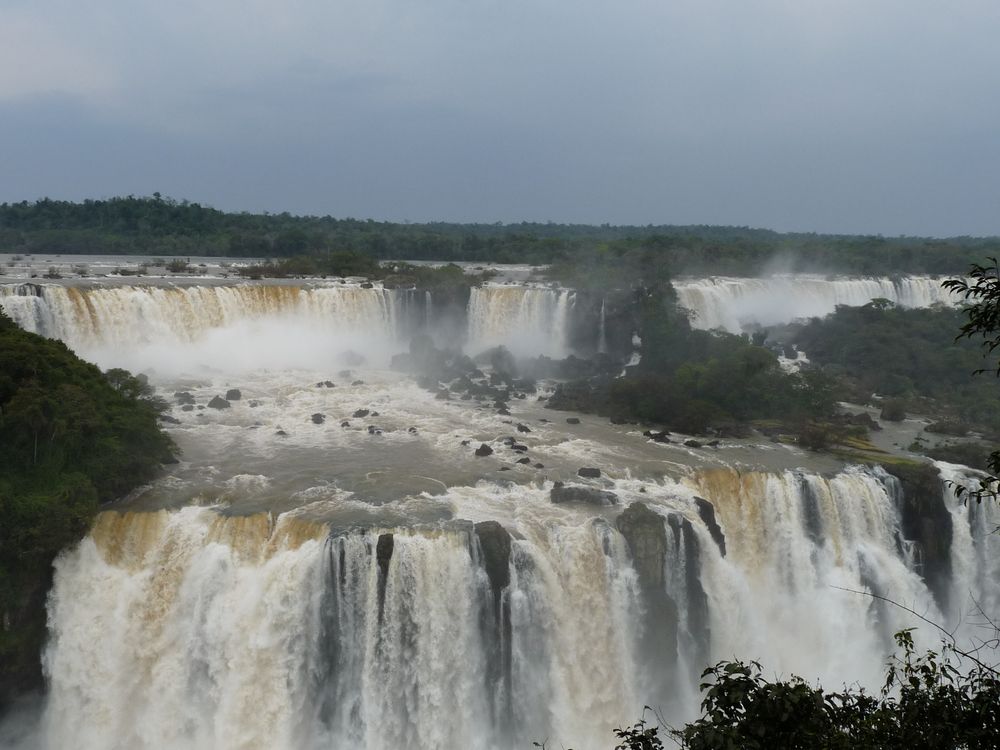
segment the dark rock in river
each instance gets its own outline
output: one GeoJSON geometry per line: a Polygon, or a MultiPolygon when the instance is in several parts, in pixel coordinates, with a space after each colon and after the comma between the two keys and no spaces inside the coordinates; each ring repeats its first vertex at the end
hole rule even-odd
{"type": "Polygon", "coordinates": [[[362,418],[367,417],[371,412],[367,409],[357,409],[353,414],[353,418],[362,418]]]}
{"type": "Polygon", "coordinates": [[[311,415],[311,421],[315,424],[323,424],[325,421],[325,415],[321,413],[315,413],[311,415]]]}
{"type": "Polygon", "coordinates": [[[591,467],[582,467],[577,471],[578,476],[586,478],[600,478],[601,474],[601,470],[599,468],[591,467]]]}
{"type": "Polygon", "coordinates": [[[524,457],[517,460],[516,463],[521,464],[529,464],[530,462],[530,458],[526,457],[524,457]]]}
{"type": "Polygon", "coordinates": [[[242,396],[240,389],[236,388],[227,390],[225,397],[226,401],[236,401],[241,400],[242,396]]]}
{"type": "Polygon", "coordinates": [[[579,486],[567,486],[557,481],[550,491],[550,501],[557,504],[567,502],[581,503],[599,506],[610,506],[619,504],[619,500],[616,494],[609,491],[579,486]]]}
{"type": "Polygon", "coordinates": [[[568,417],[570,418],[566,418],[566,423],[572,425],[578,425],[582,422],[579,418],[573,417],[568,417]]]}
{"type": "Polygon", "coordinates": [[[494,596],[498,601],[502,590],[509,585],[510,558],[512,541],[509,533],[498,521],[485,521],[474,524],[474,530],[479,543],[482,565],[487,574],[494,596]]]}
{"type": "Polygon", "coordinates": [[[492,448],[487,444],[483,443],[480,447],[475,450],[475,455],[478,457],[485,457],[490,455],[494,452],[492,448]]]}
{"type": "Polygon", "coordinates": [[[703,447],[702,443],[696,440],[690,439],[685,440],[683,444],[688,447],[697,449],[703,447]]]}
{"type": "Polygon", "coordinates": [[[184,391],[186,392],[175,392],[174,395],[175,400],[180,404],[185,405],[192,405],[196,402],[194,397],[191,393],[184,391]]]}
{"type": "Polygon", "coordinates": [[[181,424],[180,420],[170,415],[163,414],[159,416],[160,420],[166,423],[173,424],[181,424]]]}
{"type": "Polygon", "coordinates": [[[184,404],[181,408],[182,411],[193,411],[195,407],[191,404],[184,404]]]}
{"type": "Polygon", "coordinates": [[[524,424],[518,423],[516,427],[519,432],[526,433],[530,433],[533,431],[524,424]]]}
{"type": "Polygon", "coordinates": [[[220,409],[227,409],[231,407],[228,401],[218,396],[215,396],[209,401],[207,405],[209,408],[220,409]]]}

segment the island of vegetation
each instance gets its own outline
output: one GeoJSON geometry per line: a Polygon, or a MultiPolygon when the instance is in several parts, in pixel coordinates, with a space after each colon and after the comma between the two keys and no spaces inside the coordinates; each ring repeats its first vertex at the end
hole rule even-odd
{"type": "Polygon", "coordinates": [[[157,424],[164,405],[152,396],[152,390],[143,379],[117,369],[104,372],[75,356],[63,343],[22,331],[0,310],[0,466],[0,700],[0,705],[17,695],[42,686],[40,651],[45,638],[45,598],[50,586],[54,556],[85,534],[101,504],[113,501],[154,477],[163,462],[172,461],[175,446],[157,424]]]}

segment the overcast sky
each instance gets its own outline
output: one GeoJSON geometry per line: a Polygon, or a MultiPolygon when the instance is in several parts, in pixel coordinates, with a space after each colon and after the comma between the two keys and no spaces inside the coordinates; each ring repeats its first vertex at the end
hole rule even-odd
{"type": "Polygon", "coordinates": [[[526,221],[751,225],[779,229],[895,234],[1000,235],[1000,0],[159,0],[0,0],[0,201],[162,194],[232,210],[311,213],[395,220],[526,221]]]}

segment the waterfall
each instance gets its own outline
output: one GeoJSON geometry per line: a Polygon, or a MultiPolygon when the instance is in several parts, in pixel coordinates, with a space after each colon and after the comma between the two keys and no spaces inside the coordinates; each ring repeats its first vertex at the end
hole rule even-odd
{"type": "Polygon", "coordinates": [[[73,287],[55,284],[0,286],[0,307],[25,330],[62,340],[79,354],[106,366],[170,369],[175,361],[223,369],[233,366],[303,366],[309,364],[309,356],[352,349],[366,353],[374,349],[387,359],[387,352],[407,330],[404,324],[407,291],[353,285],[303,286],[272,284],[212,285],[177,287],[139,286],[73,287]]]}
{"type": "Polygon", "coordinates": [[[516,354],[527,356],[543,354],[560,359],[568,354],[568,326],[573,294],[570,290],[525,286],[503,285],[485,285],[471,290],[468,308],[468,344],[474,352],[503,344],[516,354]]]}
{"type": "Polygon", "coordinates": [[[949,291],[941,287],[941,279],[929,277],[875,278],[826,277],[802,274],[788,274],[757,278],[737,278],[715,277],[674,281],[680,305],[694,312],[693,326],[706,329],[720,328],[737,333],[746,325],[777,325],[801,318],[826,315],[833,312],[837,305],[859,306],[877,298],[884,298],[904,307],[926,307],[936,304],[956,304],[960,301],[949,291]]]}
{"type": "MultiPolygon", "coordinates": [[[[893,631],[915,623],[903,609],[881,606],[863,592],[883,594],[937,620],[942,616],[902,543],[893,479],[878,469],[849,468],[830,478],[802,472],[762,473],[713,468],[657,485],[622,479],[615,488],[625,503],[640,500],[653,511],[641,545],[633,549],[611,519],[581,511],[555,516],[536,488],[508,488],[519,509],[505,557],[466,521],[424,528],[339,530],[289,514],[230,517],[204,507],[144,513],[103,512],[85,540],[58,559],[49,608],[51,639],[44,658],[51,690],[44,723],[49,746],[112,749],[265,748],[526,747],[534,740],[585,748],[607,747],[612,728],[637,719],[644,705],[654,705],[675,722],[691,717],[697,703],[697,676],[705,665],[724,658],[757,658],[774,674],[796,673],[835,688],[846,681],[877,688],[893,631]],[[675,638],[676,658],[650,658],[648,634],[675,638]],[[651,592],[641,584],[639,571],[651,571],[663,590],[651,592]],[[668,603],[658,610],[650,595],[668,603]]],[[[949,504],[955,524],[956,587],[968,588],[995,618],[997,603],[996,509],[949,504]]]]}

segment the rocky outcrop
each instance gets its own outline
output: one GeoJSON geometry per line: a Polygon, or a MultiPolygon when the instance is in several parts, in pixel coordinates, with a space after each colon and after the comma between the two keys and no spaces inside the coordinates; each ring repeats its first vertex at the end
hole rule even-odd
{"type": "Polygon", "coordinates": [[[678,632],[678,610],[675,601],[667,594],[664,577],[668,548],[666,527],[662,516],[648,508],[644,503],[634,502],[618,517],[616,524],[628,547],[645,607],[645,614],[640,645],[640,657],[653,665],[648,674],[661,675],[666,688],[667,675],[673,674],[677,664],[678,632]]]}
{"type": "Polygon", "coordinates": [[[619,497],[614,493],[609,491],[580,486],[567,486],[557,481],[550,491],[550,502],[557,504],[569,502],[574,503],[580,503],[598,506],[611,506],[619,504],[619,497]]]}
{"type": "Polygon", "coordinates": [[[686,597],[687,631],[691,639],[692,655],[691,662],[697,671],[707,666],[710,642],[710,625],[707,595],[701,583],[701,548],[700,541],[690,521],[677,513],[671,513],[666,520],[673,537],[672,549],[677,558],[667,562],[677,569],[683,569],[684,577],[683,586],[686,597]]]}
{"type": "Polygon", "coordinates": [[[717,521],[714,506],[710,501],[695,496],[694,500],[699,516],[708,529],[711,536],[721,552],[722,556],[726,556],[726,543],[725,536],[720,527],[717,521]]]}
{"type": "Polygon", "coordinates": [[[944,500],[945,487],[936,468],[929,464],[891,464],[884,467],[887,472],[898,480],[898,485],[890,487],[900,513],[901,529],[904,538],[916,544],[918,571],[928,586],[942,610],[948,611],[950,582],[952,574],[951,559],[952,519],[944,500]]]}
{"type": "Polygon", "coordinates": [[[510,533],[497,521],[486,521],[474,524],[474,533],[480,561],[490,583],[490,606],[484,609],[480,625],[483,636],[486,659],[486,680],[492,695],[491,705],[495,720],[509,723],[512,711],[511,695],[512,677],[512,635],[510,605],[505,593],[510,583],[512,540],[510,533]]]}
{"type": "Polygon", "coordinates": [[[474,529],[478,541],[482,564],[487,574],[494,597],[498,601],[503,590],[510,584],[510,559],[512,539],[509,532],[497,521],[485,521],[475,524],[474,529]]]}

